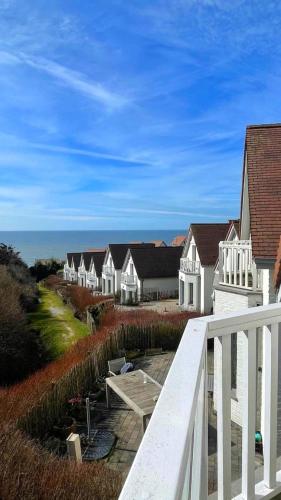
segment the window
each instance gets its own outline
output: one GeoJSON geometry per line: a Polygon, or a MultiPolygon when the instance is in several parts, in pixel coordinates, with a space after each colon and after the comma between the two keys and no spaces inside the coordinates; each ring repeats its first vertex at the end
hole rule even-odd
{"type": "Polygon", "coordinates": [[[108,292],[110,295],[111,291],[111,280],[108,280],[108,292]]]}
{"type": "Polygon", "coordinates": [[[193,293],[193,283],[190,283],[188,284],[189,288],[189,303],[191,306],[194,302],[193,293]]]}
{"type": "Polygon", "coordinates": [[[192,261],[196,261],[196,245],[192,245],[191,249],[191,253],[192,257],[191,259],[192,261]]]}
{"type": "Polygon", "coordinates": [[[130,275],[133,275],[133,263],[130,263],[130,275]]]}

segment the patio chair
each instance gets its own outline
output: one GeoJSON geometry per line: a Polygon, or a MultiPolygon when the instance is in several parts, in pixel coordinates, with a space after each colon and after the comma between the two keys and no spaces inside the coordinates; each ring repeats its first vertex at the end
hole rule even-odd
{"type": "Polygon", "coordinates": [[[126,358],[125,357],[121,357],[113,360],[108,361],[108,370],[109,376],[115,376],[119,374],[122,367],[126,362],[126,358]]]}

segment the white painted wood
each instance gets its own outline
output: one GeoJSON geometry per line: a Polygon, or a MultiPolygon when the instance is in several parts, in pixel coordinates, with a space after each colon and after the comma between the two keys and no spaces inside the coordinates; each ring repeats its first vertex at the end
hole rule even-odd
{"type": "Polygon", "coordinates": [[[183,489],[186,476],[189,450],[192,443],[192,436],[198,395],[206,345],[206,324],[189,321],[182,338],[154,411],[119,498],[123,500],[158,500],[162,499],[179,500],[182,496],[183,489]]]}
{"type": "Polygon", "coordinates": [[[233,248],[234,260],[234,264],[233,268],[234,270],[234,284],[236,287],[237,283],[237,258],[238,252],[236,247],[234,250],[233,248]]]}
{"type": "Polygon", "coordinates": [[[207,440],[208,432],[208,421],[206,417],[208,410],[208,406],[206,403],[207,386],[206,371],[207,373],[206,359],[205,355],[204,368],[202,373],[198,398],[196,414],[195,418],[194,431],[193,456],[192,465],[191,497],[191,500],[206,500],[208,493],[208,444],[207,440]]]}
{"type": "Polygon", "coordinates": [[[277,435],[277,400],[278,378],[278,324],[274,324],[270,327],[266,326],[264,328],[264,379],[265,384],[264,397],[264,405],[263,409],[264,413],[264,432],[263,441],[264,463],[264,479],[265,485],[269,488],[274,488],[276,481],[276,459],[277,451],[276,447],[277,435]]]}
{"type": "Polygon", "coordinates": [[[255,435],[256,405],[256,337],[257,333],[255,327],[247,332],[243,332],[245,338],[244,367],[244,371],[246,378],[243,385],[244,389],[243,414],[242,439],[242,495],[245,500],[253,500],[255,497],[255,435]]]}
{"type": "Polygon", "coordinates": [[[226,336],[216,339],[218,347],[220,351],[218,371],[217,390],[217,445],[218,489],[218,500],[231,500],[231,402],[230,404],[231,396],[231,335],[226,336]]]}

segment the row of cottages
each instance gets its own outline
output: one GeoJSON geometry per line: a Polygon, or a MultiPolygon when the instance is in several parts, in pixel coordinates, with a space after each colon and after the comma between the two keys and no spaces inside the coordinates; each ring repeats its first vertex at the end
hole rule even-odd
{"type": "MultiPolygon", "coordinates": [[[[251,307],[273,303],[281,299],[280,289],[275,291],[280,282],[278,267],[281,255],[279,244],[281,228],[281,124],[277,125],[247,126],[245,142],[239,231],[235,230],[228,232],[227,236],[219,245],[219,257],[215,272],[213,306],[215,314],[232,312],[251,307]],[[274,274],[277,253],[277,269],[274,274]]],[[[247,352],[245,332],[240,331],[233,337],[231,348],[232,352],[231,401],[232,421],[242,425],[243,382],[246,378],[247,368],[244,353],[247,352]]],[[[267,331],[258,329],[256,337],[257,345],[257,393],[259,402],[257,412],[257,428],[264,429],[265,422],[261,422],[261,411],[264,399],[265,375],[263,368],[263,357],[265,356],[264,341],[267,331]]],[[[215,339],[214,354],[214,401],[216,406],[217,382],[217,374],[222,362],[222,343],[219,339],[215,339]]]]}
{"type": "Polygon", "coordinates": [[[203,314],[210,314],[213,309],[213,302],[212,298],[213,292],[214,270],[218,255],[219,242],[224,239],[229,229],[229,224],[221,223],[203,223],[199,224],[191,224],[180,261],[179,280],[179,304],[184,310],[197,311],[203,314]]]}
{"type": "Polygon", "coordinates": [[[106,252],[104,251],[98,251],[89,251],[81,253],[80,265],[78,269],[78,285],[83,286],[89,288],[93,290],[101,290],[102,282],[102,268],[106,252]]]}
{"type": "Polygon", "coordinates": [[[140,301],[153,299],[157,300],[161,297],[172,297],[177,295],[178,287],[178,272],[182,250],[182,246],[160,246],[162,247],[129,248],[126,255],[122,269],[121,280],[121,304],[132,303],[136,303],[140,301]]]}

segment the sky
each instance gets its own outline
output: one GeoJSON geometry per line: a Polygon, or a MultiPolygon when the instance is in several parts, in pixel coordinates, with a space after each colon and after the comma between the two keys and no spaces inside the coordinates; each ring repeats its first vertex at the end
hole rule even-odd
{"type": "Polygon", "coordinates": [[[187,228],[191,222],[219,222],[239,216],[242,165],[245,128],[248,124],[281,122],[281,43],[280,38],[281,2],[268,0],[78,0],[0,0],[0,230],[119,229],[164,229],[187,228]]]}

